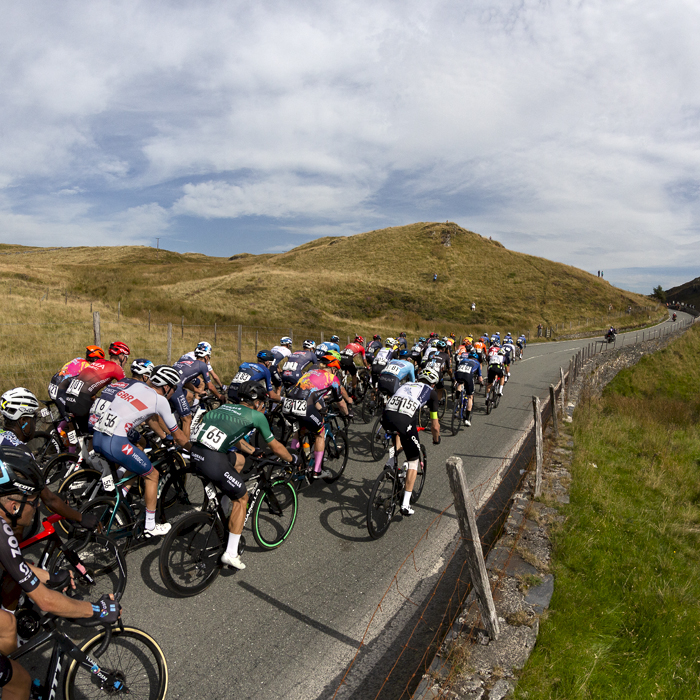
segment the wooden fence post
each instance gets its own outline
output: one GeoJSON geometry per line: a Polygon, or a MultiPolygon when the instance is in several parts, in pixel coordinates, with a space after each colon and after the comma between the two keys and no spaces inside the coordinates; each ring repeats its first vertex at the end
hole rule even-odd
{"type": "Polygon", "coordinates": [[[217,324],[215,321],[214,328],[214,339],[215,345],[217,342],[217,324]]]}
{"type": "Polygon", "coordinates": [[[557,410],[557,406],[555,394],[555,389],[553,384],[550,384],[550,401],[552,416],[552,424],[553,430],[555,437],[559,437],[558,421],[557,410]]]}
{"type": "Polygon", "coordinates": [[[93,312],[93,320],[94,342],[96,346],[101,346],[100,321],[100,317],[99,312],[93,312]]]}
{"type": "Polygon", "coordinates": [[[184,339],[184,316],[182,316],[181,319],[181,338],[184,339]]]}
{"type": "Polygon", "coordinates": [[[149,308],[148,315],[148,330],[150,333],[151,327],[151,312],[149,308]]]}
{"type": "MultiPolygon", "coordinates": [[[[67,305],[68,297],[68,293],[66,289],[65,294],[65,305],[67,305]]],[[[10,289],[10,295],[11,293],[11,287],[10,289]]]]}
{"type": "Polygon", "coordinates": [[[255,335],[255,353],[257,359],[258,347],[258,330],[256,330],[255,335]]]}
{"type": "Polygon", "coordinates": [[[461,458],[453,457],[447,459],[446,465],[447,473],[454,499],[455,510],[458,517],[460,532],[465,545],[466,553],[466,559],[477,602],[481,613],[482,620],[491,639],[496,640],[500,633],[499,623],[491,591],[489,579],[484,560],[480,537],[478,532],[474,504],[468,486],[464,472],[461,458]]]}
{"type": "Polygon", "coordinates": [[[321,341],[320,339],[321,344],[325,343],[324,342],[324,334],[322,330],[320,336],[321,341]]]}
{"type": "Polygon", "coordinates": [[[93,302],[91,301],[90,310],[91,315],[93,312],[93,302]]]}
{"type": "Polygon", "coordinates": [[[169,322],[167,328],[167,364],[171,366],[172,350],[172,322],[169,322]]]}
{"type": "Polygon", "coordinates": [[[572,388],[573,382],[573,360],[570,360],[569,369],[567,377],[567,400],[570,401],[571,397],[572,388]]]}
{"type": "Polygon", "coordinates": [[[239,364],[242,363],[242,327],[239,323],[238,328],[237,348],[238,356],[238,360],[239,364]]]}
{"type": "Polygon", "coordinates": [[[117,320],[119,323],[120,317],[120,300],[118,303],[118,315],[117,320]]]}
{"type": "Polygon", "coordinates": [[[560,410],[562,417],[562,421],[564,417],[565,395],[565,385],[564,372],[562,367],[560,367],[560,384],[561,384],[559,397],[560,401],[560,410]]]}
{"type": "Polygon", "coordinates": [[[534,415],[535,431],[536,474],[534,495],[536,499],[541,495],[542,479],[543,446],[542,421],[539,398],[534,396],[532,398],[534,415]]]}

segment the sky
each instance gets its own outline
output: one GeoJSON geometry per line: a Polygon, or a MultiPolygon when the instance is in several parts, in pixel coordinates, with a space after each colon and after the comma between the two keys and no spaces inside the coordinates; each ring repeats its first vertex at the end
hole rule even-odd
{"type": "Polygon", "coordinates": [[[239,253],[281,252],[323,235],[347,235],[420,221],[449,221],[502,242],[506,247],[604,274],[610,283],[645,294],[660,283],[665,289],[700,276],[700,3],[681,0],[594,0],[350,1],[166,2],[162,0],[0,2],[0,242],[55,246],[143,244],[223,256],[239,253]]]}

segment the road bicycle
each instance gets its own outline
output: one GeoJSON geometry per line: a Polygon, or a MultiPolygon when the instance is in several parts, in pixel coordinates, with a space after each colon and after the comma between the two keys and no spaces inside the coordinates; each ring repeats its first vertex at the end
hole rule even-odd
{"type": "MultiPolygon", "coordinates": [[[[402,500],[407,473],[406,462],[399,466],[397,454],[394,466],[390,467],[386,466],[374,482],[371,490],[367,508],[367,526],[369,534],[372,539],[378,539],[384,535],[388,529],[402,500]]],[[[424,486],[427,467],[427,457],[425,447],[421,444],[421,456],[418,467],[416,480],[413,487],[410,503],[415,504],[419,499],[424,486]]]]}
{"type": "MultiPolygon", "coordinates": [[[[228,516],[224,508],[222,494],[212,482],[205,480],[207,501],[201,511],[190,513],[179,520],[165,537],[160,550],[159,563],[160,574],[165,586],[178,597],[187,597],[197,595],[212,584],[223,566],[220,560],[228,542],[228,516]]],[[[258,545],[266,551],[279,547],[288,537],[295,525],[298,507],[297,494],[285,471],[287,463],[277,459],[263,458],[256,462],[247,478],[249,498],[244,528],[250,518],[253,536],[258,545]]],[[[245,538],[241,537],[238,553],[242,553],[245,547],[245,538]]]]}
{"type": "Polygon", "coordinates": [[[500,402],[501,394],[498,393],[497,388],[500,385],[498,381],[498,377],[496,377],[490,389],[486,398],[485,409],[486,407],[486,414],[489,415],[494,408],[497,408],[500,402]]]}
{"type": "Polygon", "coordinates": [[[37,678],[32,689],[32,698],[55,698],[63,669],[67,668],[63,680],[63,692],[66,700],[109,697],[147,698],[151,700],[160,700],[166,696],[168,681],[167,661],[158,643],[148,634],[140,629],[124,626],[121,620],[115,628],[90,620],[71,620],[76,624],[86,627],[102,626],[103,630],[79,645],[72,641],[65,632],[59,630],[56,617],[47,613],[42,615],[33,607],[16,611],[18,632],[28,640],[8,656],[15,661],[47,645],[51,644],[51,657],[43,684],[37,678]]]}

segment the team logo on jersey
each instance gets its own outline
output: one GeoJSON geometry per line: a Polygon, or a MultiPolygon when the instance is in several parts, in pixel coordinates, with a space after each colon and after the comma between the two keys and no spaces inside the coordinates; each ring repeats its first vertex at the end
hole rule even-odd
{"type": "Polygon", "coordinates": [[[124,429],[127,433],[130,431],[134,424],[132,423],[134,422],[130,422],[125,424],[124,429]]]}
{"type": "Polygon", "coordinates": [[[110,388],[114,388],[123,389],[128,387],[130,385],[126,382],[116,382],[112,384],[110,388]]]}
{"type": "Polygon", "coordinates": [[[132,455],[134,450],[132,445],[128,444],[126,444],[122,446],[121,450],[124,454],[128,456],[132,455]]]}

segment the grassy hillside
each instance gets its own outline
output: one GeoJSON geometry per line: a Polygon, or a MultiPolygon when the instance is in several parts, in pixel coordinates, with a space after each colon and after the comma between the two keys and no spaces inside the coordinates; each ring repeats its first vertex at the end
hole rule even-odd
{"type": "Polygon", "coordinates": [[[691,281],[665,291],[668,303],[677,302],[695,306],[695,308],[700,308],[700,278],[696,278],[691,281]]]}
{"type": "Polygon", "coordinates": [[[647,298],[611,287],[606,281],[572,267],[505,249],[501,244],[451,224],[419,223],[340,238],[321,238],[279,255],[234,255],[231,259],[169,252],[146,247],[35,249],[12,246],[0,246],[0,279],[5,289],[12,284],[14,294],[37,296],[44,287],[51,287],[50,296],[66,290],[70,297],[121,304],[122,315],[142,319],[150,309],[154,320],[175,320],[184,315],[189,323],[237,323],[260,326],[310,326],[343,332],[405,329],[409,331],[435,327],[440,331],[507,327],[514,332],[559,323],[597,317],[600,328],[611,304],[617,313],[631,306],[636,313],[652,303],[647,298]],[[475,314],[469,310],[472,300],[478,305],[475,314]]]}

